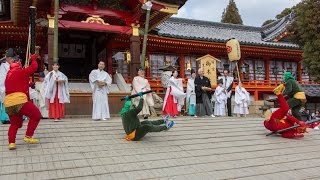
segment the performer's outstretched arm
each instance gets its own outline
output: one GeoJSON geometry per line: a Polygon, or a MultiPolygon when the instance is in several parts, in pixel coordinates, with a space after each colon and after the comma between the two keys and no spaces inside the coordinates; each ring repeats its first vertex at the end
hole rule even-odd
{"type": "Polygon", "coordinates": [[[141,96],[138,106],[133,109],[130,110],[132,114],[133,113],[134,115],[138,115],[142,109],[143,108],[143,104],[144,100],[141,96]]]}
{"type": "Polygon", "coordinates": [[[23,72],[25,73],[25,75],[29,77],[30,76],[38,69],[37,56],[38,55],[34,54],[32,55],[31,56],[31,65],[24,69],[23,68],[23,72]]]}

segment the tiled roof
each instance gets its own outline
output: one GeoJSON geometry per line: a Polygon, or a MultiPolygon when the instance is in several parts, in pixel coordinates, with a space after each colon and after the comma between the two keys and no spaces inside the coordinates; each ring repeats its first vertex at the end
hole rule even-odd
{"type": "Polygon", "coordinates": [[[305,92],[307,96],[312,97],[320,97],[320,84],[314,84],[310,85],[304,84],[302,85],[301,85],[305,92]]]}
{"type": "Polygon", "coordinates": [[[256,27],[230,24],[213,22],[180,18],[171,18],[161,23],[157,28],[158,35],[166,37],[170,37],[184,39],[194,40],[198,40],[210,42],[219,42],[223,43],[231,38],[235,38],[239,40],[241,45],[252,45],[268,47],[282,48],[299,49],[298,45],[288,42],[269,42],[263,41],[261,34],[262,30],[267,30],[260,27],[256,27]]]}
{"type": "Polygon", "coordinates": [[[286,16],[281,19],[278,20],[263,27],[262,26],[263,30],[262,33],[263,41],[272,41],[279,36],[284,33],[287,29],[288,25],[290,25],[293,21],[295,16],[294,13],[292,13],[286,16]]]}

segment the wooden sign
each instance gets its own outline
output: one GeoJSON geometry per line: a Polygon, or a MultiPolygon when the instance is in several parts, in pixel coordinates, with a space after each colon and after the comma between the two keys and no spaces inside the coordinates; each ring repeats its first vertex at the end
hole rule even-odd
{"type": "Polygon", "coordinates": [[[209,78],[210,80],[211,86],[213,87],[217,85],[217,72],[216,68],[217,66],[217,62],[220,62],[220,60],[208,54],[195,60],[199,63],[199,67],[201,67],[203,69],[205,76],[209,78]]]}

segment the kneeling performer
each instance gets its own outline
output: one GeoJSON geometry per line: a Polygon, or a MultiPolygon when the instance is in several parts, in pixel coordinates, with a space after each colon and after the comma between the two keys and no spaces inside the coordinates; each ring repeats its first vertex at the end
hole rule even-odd
{"type": "Polygon", "coordinates": [[[139,93],[140,99],[138,106],[136,107],[132,104],[130,99],[127,95],[126,100],[126,101],[120,113],[121,115],[123,127],[125,131],[126,135],[126,140],[131,141],[137,141],[141,139],[143,137],[149,132],[158,132],[170,129],[174,124],[174,121],[168,121],[169,116],[165,116],[164,119],[153,121],[148,121],[148,120],[140,122],[139,118],[138,117],[139,112],[142,110],[144,101],[143,99],[143,95],[141,92],[139,93]]]}
{"type": "Polygon", "coordinates": [[[284,85],[282,84],[273,90],[276,95],[277,95],[280,107],[279,108],[279,109],[272,113],[270,118],[267,118],[264,122],[264,126],[269,130],[273,132],[276,131],[294,126],[296,124],[300,125],[300,127],[285,131],[281,133],[282,137],[287,138],[301,138],[305,136],[303,134],[306,130],[306,124],[302,121],[299,120],[293,116],[289,115],[287,115],[289,110],[289,106],[287,102],[282,94],[283,88],[284,90],[284,85]]]}

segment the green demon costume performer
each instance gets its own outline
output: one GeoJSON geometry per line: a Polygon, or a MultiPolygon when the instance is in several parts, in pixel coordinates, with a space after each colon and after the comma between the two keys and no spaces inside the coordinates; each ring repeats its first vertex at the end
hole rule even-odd
{"type": "Polygon", "coordinates": [[[138,117],[139,112],[142,110],[143,106],[143,98],[142,93],[138,93],[141,94],[139,103],[137,107],[134,107],[134,105],[132,105],[131,101],[128,97],[127,95],[126,100],[126,101],[120,113],[121,115],[123,127],[125,131],[126,135],[126,140],[131,141],[137,141],[141,139],[143,137],[149,132],[158,132],[166,130],[170,128],[174,125],[174,122],[172,121],[167,122],[169,116],[165,116],[164,119],[153,121],[142,121],[141,123],[138,117]]]}
{"type": "Polygon", "coordinates": [[[292,115],[296,118],[300,120],[301,120],[301,116],[299,112],[304,102],[305,103],[306,102],[306,98],[305,94],[302,89],[298,82],[294,79],[293,75],[289,72],[285,72],[283,79],[284,85],[285,83],[285,88],[283,94],[284,95],[288,97],[287,102],[292,112],[292,115]]]}

